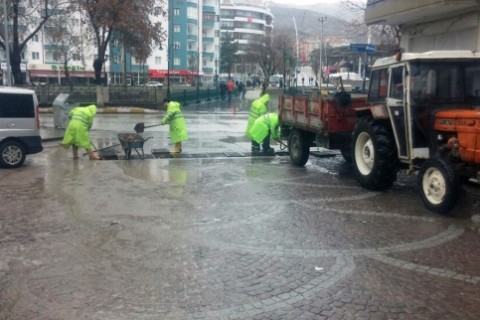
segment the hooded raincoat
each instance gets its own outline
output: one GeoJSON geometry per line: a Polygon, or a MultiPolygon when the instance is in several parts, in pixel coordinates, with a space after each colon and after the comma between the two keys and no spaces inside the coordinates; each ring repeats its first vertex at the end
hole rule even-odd
{"type": "Polygon", "coordinates": [[[188,135],[186,125],[186,123],[180,108],[181,106],[179,102],[173,101],[169,101],[167,108],[167,114],[162,118],[162,123],[169,124],[169,131],[172,143],[176,143],[184,141],[188,139],[188,135]]]}
{"type": "Polygon", "coordinates": [[[263,115],[267,112],[267,104],[268,104],[270,100],[270,96],[267,92],[259,98],[253,101],[253,102],[250,109],[248,121],[246,131],[246,135],[251,138],[253,139],[249,132],[253,125],[256,119],[263,115]]]}
{"type": "Polygon", "coordinates": [[[277,113],[267,113],[256,120],[251,128],[249,132],[250,137],[255,141],[260,144],[270,133],[270,138],[278,140],[280,137],[279,122],[279,118],[277,113]]]}
{"type": "Polygon", "coordinates": [[[70,120],[66,130],[62,141],[62,145],[67,148],[72,145],[90,150],[92,147],[89,135],[89,132],[93,123],[93,120],[96,114],[97,109],[95,105],[91,105],[84,107],[77,107],[71,110],[69,114],[69,118],[70,120]]]}

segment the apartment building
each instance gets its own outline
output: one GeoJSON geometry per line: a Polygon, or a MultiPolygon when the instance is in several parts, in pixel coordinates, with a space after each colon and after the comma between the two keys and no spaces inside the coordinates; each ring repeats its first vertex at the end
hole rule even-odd
{"type": "Polygon", "coordinates": [[[171,84],[181,84],[192,85],[199,81],[206,84],[213,84],[218,73],[220,44],[220,25],[219,21],[220,5],[220,0],[168,0],[168,16],[165,22],[168,29],[168,39],[166,44],[154,52],[148,61],[149,69],[149,79],[165,83],[169,80],[171,84]]]}
{"type": "Polygon", "coordinates": [[[233,40],[239,44],[239,50],[237,53],[240,59],[235,65],[231,73],[236,80],[246,80],[249,76],[254,75],[262,76],[256,63],[248,60],[247,56],[252,42],[256,42],[265,43],[265,38],[271,33],[273,26],[273,16],[270,10],[266,5],[266,1],[262,0],[222,0],[220,15],[221,25],[221,39],[224,39],[228,34],[233,40]]]}
{"type": "MultiPolygon", "coordinates": [[[[164,2],[164,7],[156,7],[148,18],[152,21],[160,23],[168,32],[168,40],[152,49],[152,54],[144,61],[138,61],[130,54],[129,49],[123,46],[117,35],[113,35],[106,53],[103,73],[106,83],[115,85],[125,83],[135,85],[142,84],[149,80],[158,80],[165,83],[170,75],[170,82],[181,84],[192,84],[196,81],[212,84],[218,71],[220,46],[220,0],[169,0],[164,2]],[[161,15],[162,10],[168,12],[167,18],[161,15]]],[[[63,12],[56,18],[49,21],[28,43],[22,55],[22,69],[25,81],[33,84],[44,83],[58,84],[65,83],[65,69],[66,67],[73,83],[93,83],[94,76],[93,61],[97,58],[95,42],[85,30],[88,20],[84,13],[77,11],[75,12],[63,12]],[[68,62],[65,68],[65,54],[68,55],[68,62]],[[60,35],[59,30],[66,31],[60,35]]],[[[6,83],[7,67],[5,53],[1,52],[0,62],[2,73],[2,83],[6,83]]]]}
{"type": "Polygon", "coordinates": [[[411,52],[418,52],[434,50],[459,49],[480,51],[480,6],[478,1],[474,0],[426,0],[408,1],[386,0],[368,0],[365,15],[365,21],[367,25],[395,25],[400,26],[402,35],[400,45],[403,50],[411,52]]]}

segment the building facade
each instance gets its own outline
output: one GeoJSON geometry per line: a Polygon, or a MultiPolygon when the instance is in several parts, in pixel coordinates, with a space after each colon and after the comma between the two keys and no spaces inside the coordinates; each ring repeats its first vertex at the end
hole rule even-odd
{"type": "Polygon", "coordinates": [[[238,61],[230,72],[235,80],[246,81],[251,75],[262,76],[255,62],[248,60],[247,56],[252,42],[265,43],[265,38],[271,33],[273,26],[273,15],[266,5],[266,1],[262,0],[222,0],[220,15],[221,25],[221,39],[227,38],[227,33],[239,46],[239,50],[237,54],[239,57],[238,61]]]}
{"type": "Polygon", "coordinates": [[[154,52],[148,61],[150,80],[155,80],[165,83],[169,81],[174,84],[194,85],[197,81],[207,84],[213,84],[218,73],[220,42],[220,25],[219,20],[220,0],[168,0],[168,17],[164,22],[168,30],[168,39],[166,44],[154,52]]]}
{"type": "Polygon", "coordinates": [[[420,52],[434,50],[453,50],[458,49],[480,51],[480,6],[478,1],[472,0],[427,0],[407,1],[385,0],[368,0],[365,15],[365,21],[367,25],[395,25],[401,27],[401,37],[400,46],[402,50],[410,52],[420,52]]]}

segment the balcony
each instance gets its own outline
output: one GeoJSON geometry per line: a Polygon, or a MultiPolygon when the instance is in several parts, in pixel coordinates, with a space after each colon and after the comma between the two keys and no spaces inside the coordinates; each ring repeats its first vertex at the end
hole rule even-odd
{"type": "Polygon", "coordinates": [[[478,2],[475,0],[425,0],[409,1],[387,0],[368,0],[365,12],[365,23],[368,25],[391,25],[412,24],[432,21],[469,11],[478,10],[478,2]]]}

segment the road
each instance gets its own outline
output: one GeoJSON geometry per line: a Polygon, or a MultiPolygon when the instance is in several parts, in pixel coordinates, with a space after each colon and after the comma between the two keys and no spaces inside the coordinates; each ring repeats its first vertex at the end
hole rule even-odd
{"type": "MultiPolygon", "coordinates": [[[[348,165],[338,153],[321,152],[302,168],[291,166],[288,156],[249,156],[249,142],[243,135],[247,113],[203,113],[186,114],[190,138],[184,145],[184,155],[176,158],[156,158],[150,151],[168,147],[168,127],[156,127],[145,131],[152,138],[144,146],[148,159],[90,161],[85,157],[73,162],[70,152],[58,146],[58,141],[46,142],[44,152],[28,157],[25,166],[14,170],[1,170],[0,259],[0,319],[18,320],[95,319],[392,319],[477,319],[480,312],[480,191],[473,185],[463,190],[461,204],[450,217],[434,214],[424,208],[415,189],[415,177],[401,174],[392,188],[384,192],[371,192],[358,186],[348,165]]],[[[93,140],[98,148],[118,143],[116,133],[131,130],[136,122],[157,123],[158,115],[98,115],[92,131],[93,140]]],[[[51,116],[42,114],[43,134],[54,134],[51,116]]],[[[121,148],[113,148],[113,154],[123,155],[121,148]]]]}

